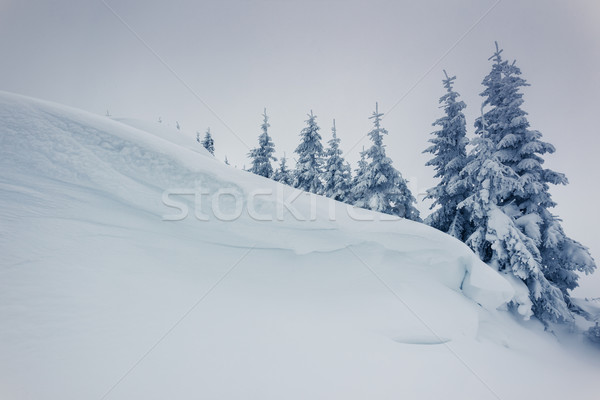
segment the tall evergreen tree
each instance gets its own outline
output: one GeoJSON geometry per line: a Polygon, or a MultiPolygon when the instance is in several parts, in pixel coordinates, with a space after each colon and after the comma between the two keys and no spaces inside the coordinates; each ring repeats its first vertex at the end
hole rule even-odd
{"type": "Polygon", "coordinates": [[[271,160],[278,161],[273,155],[275,151],[273,142],[268,134],[268,128],[270,127],[265,107],[263,115],[263,122],[261,126],[262,132],[259,138],[259,146],[253,149],[249,152],[249,156],[252,160],[252,165],[249,171],[267,178],[271,178],[273,175],[273,168],[271,164],[271,160]]]}
{"type": "Polygon", "coordinates": [[[311,110],[306,121],[307,125],[301,132],[301,142],[298,146],[295,151],[299,156],[294,174],[294,179],[293,186],[302,190],[317,194],[322,193],[323,185],[320,179],[322,172],[322,159],[324,151],[321,141],[322,139],[319,133],[319,127],[316,122],[316,117],[311,110]]]}
{"type": "Polygon", "coordinates": [[[383,136],[389,132],[381,126],[382,113],[379,113],[377,102],[376,109],[371,118],[375,126],[369,135],[373,145],[363,155],[370,160],[357,184],[352,190],[356,206],[413,220],[420,221],[419,213],[415,206],[416,202],[400,173],[393,167],[391,159],[387,157],[383,143],[383,136]]]}
{"type": "Polygon", "coordinates": [[[439,103],[443,105],[445,116],[436,120],[433,125],[441,128],[431,134],[435,136],[428,141],[433,144],[423,152],[433,154],[433,158],[425,164],[429,166],[433,166],[436,171],[435,177],[440,179],[439,185],[427,190],[427,198],[433,200],[432,208],[439,207],[425,220],[427,224],[462,240],[466,240],[465,236],[468,232],[468,217],[456,206],[469,195],[469,186],[466,180],[461,177],[460,173],[467,163],[467,156],[466,147],[468,143],[466,136],[466,122],[463,111],[466,107],[465,102],[457,100],[460,95],[452,88],[457,76],[449,77],[444,69],[445,78],[442,82],[447,92],[440,98],[439,103]]]}
{"type": "Polygon", "coordinates": [[[291,172],[287,166],[287,160],[284,152],[284,156],[280,160],[280,165],[276,170],[274,174],[272,179],[276,181],[290,186],[293,182],[293,177],[291,172]]]}
{"type": "Polygon", "coordinates": [[[214,150],[215,152],[214,145],[214,141],[210,132],[210,128],[208,128],[205,134],[204,138],[201,143],[206,150],[211,154],[214,155],[214,150]]]}
{"type": "Polygon", "coordinates": [[[527,113],[520,108],[523,103],[521,88],[529,85],[520,77],[521,73],[515,62],[510,64],[502,59],[501,52],[496,42],[496,51],[490,59],[493,60],[492,71],[484,78],[483,107],[489,107],[488,111],[475,121],[476,134],[489,141],[492,148],[490,155],[505,167],[509,168],[517,179],[518,184],[499,198],[499,203],[521,233],[533,243],[539,256],[539,269],[544,278],[533,279],[514,274],[525,281],[529,289],[535,315],[544,322],[571,321],[572,316],[568,308],[577,309],[571,302],[569,291],[577,287],[578,272],[592,273],[596,266],[587,248],[566,236],[558,219],[549,210],[556,205],[549,194],[549,184],[567,184],[567,178],[562,174],[543,168],[543,155],[554,152],[554,146],[541,140],[541,133],[531,129],[526,117],[527,113]]]}
{"type": "Polygon", "coordinates": [[[351,172],[350,165],[344,160],[342,151],[339,146],[341,141],[337,136],[337,132],[334,118],[332,129],[332,139],[328,141],[329,146],[325,153],[326,158],[325,163],[323,177],[324,186],[322,194],[327,197],[331,198],[335,200],[344,202],[349,199],[349,195],[351,179],[351,172]]]}
{"type": "Polygon", "coordinates": [[[548,281],[544,275],[539,251],[534,241],[520,230],[514,217],[514,208],[506,200],[514,190],[519,190],[521,183],[517,174],[509,167],[503,164],[496,153],[495,145],[490,138],[478,137],[472,141],[475,145],[472,158],[465,168],[465,172],[471,178],[475,189],[469,197],[458,205],[467,212],[475,228],[466,242],[481,259],[500,272],[509,274],[523,281],[529,289],[531,300],[515,299],[515,306],[520,314],[529,317],[533,312],[543,323],[558,321],[572,321],[572,316],[559,289],[548,281]]]}

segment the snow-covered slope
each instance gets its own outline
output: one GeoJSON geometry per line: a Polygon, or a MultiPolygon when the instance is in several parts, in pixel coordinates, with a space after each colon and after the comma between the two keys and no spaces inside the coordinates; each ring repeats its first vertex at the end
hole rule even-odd
{"type": "Polygon", "coordinates": [[[534,321],[519,322],[502,308],[514,293],[509,282],[479,261],[463,244],[422,224],[390,218],[306,194],[228,166],[214,159],[195,142],[195,137],[160,125],[129,120],[116,121],[54,104],[0,92],[0,399],[168,399],[263,399],[534,398],[595,397],[594,382],[600,370],[598,351],[576,341],[561,344],[534,321]],[[175,218],[178,210],[165,204],[184,204],[190,209],[187,218],[175,218]]]}

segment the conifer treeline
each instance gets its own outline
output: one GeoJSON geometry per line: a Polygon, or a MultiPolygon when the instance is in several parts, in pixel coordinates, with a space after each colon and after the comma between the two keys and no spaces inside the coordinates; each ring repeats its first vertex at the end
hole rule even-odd
{"type": "Polygon", "coordinates": [[[380,125],[383,114],[379,112],[376,103],[376,109],[371,118],[375,127],[369,134],[373,146],[361,153],[362,160],[353,178],[350,165],[344,158],[334,119],[332,129],[332,139],[328,141],[328,149],[323,148],[319,125],[316,120],[317,116],[311,111],[306,121],[306,127],[300,132],[300,143],[294,152],[298,155],[295,170],[289,170],[284,155],[278,168],[274,170],[270,162],[278,160],[273,156],[275,146],[268,133],[268,117],[265,110],[263,116],[262,133],[259,137],[259,145],[248,153],[252,161],[252,166],[249,171],[308,192],[322,195],[363,208],[414,220],[420,221],[419,213],[415,206],[416,202],[400,173],[392,165],[392,161],[386,155],[383,137],[388,132],[380,125]]]}
{"type": "MultiPolygon", "coordinates": [[[[506,275],[518,293],[529,292],[529,296],[516,296],[509,305],[526,318],[534,315],[545,324],[552,322],[574,322],[574,314],[587,315],[571,301],[570,292],[578,286],[578,272],[591,273],[597,268],[587,248],[564,234],[559,218],[549,210],[556,205],[549,192],[549,185],[568,184],[564,175],[543,167],[543,155],[556,151],[552,145],[541,140],[541,133],[530,128],[526,112],[521,109],[523,102],[521,88],[528,86],[515,62],[504,61],[496,42],[491,71],[483,80],[481,115],[475,122],[475,137],[469,141],[466,134],[465,104],[454,89],[455,76],[446,75],[442,82],[446,92],[439,100],[446,114],[432,124],[439,129],[432,133],[431,146],[424,151],[433,155],[426,165],[434,167],[439,183],[427,191],[426,198],[432,200],[432,212],[424,222],[463,241],[488,265],[506,275]]],[[[285,156],[281,158],[279,167],[274,170],[270,161],[276,161],[273,141],[268,134],[268,117],[265,110],[258,147],[249,152],[252,163],[251,172],[309,192],[319,194],[356,206],[413,220],[420,221],[414,198],[400,172],[395,169],[386,154],[383,138],[388,132],[381,124],[382,116],[377,105],[372,115],[373,128],[369,133],[371,147],[361,152],[361,158],[353,176],[349,165],[344,159],[334,120],[327,150],[323,148],[316,117],[311,111],[300,135],[300,143],[294,152],[298,155],[295,170],[288,169],[285,156]]],[[[213,153],[212,140],[204,139],[205,145],[213,153]]]]}

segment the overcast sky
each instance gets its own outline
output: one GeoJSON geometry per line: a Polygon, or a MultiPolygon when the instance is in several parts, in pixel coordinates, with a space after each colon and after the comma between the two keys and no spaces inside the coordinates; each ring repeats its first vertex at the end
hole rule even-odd
{"type": "MultiPolygon", "coordinates": [[[[442,114],[437,102],[442,93],[442,68],[457,76],[456,87],[466,103],[469,133],[481,106],[482,78],[488,73],[495,40],[499,42],[505,57],[516,60],[531,87],[526,90],[524,107],[530,114],[530,121],[558,151],[547,159],[547,165],[568,175],[571,185],[552,190],[567,233],[590,247],[595,258],[600,260],[600,217],[596,211],[600,173],[597,163],[600,141],[596,116],[600,109],[600,3],[596,0],[554,1],[280,1],[104,0],[0,0],[0,89],[50,100],[98,113],[152,120],[162,117],[165,124],[179,124],[192,134],[209,126],[214,134],[217,158],[227,156],[232,164],[247,165],[246,152],[257,140],[263,107],[267,107],[277,153],[292,156],[307,113],[312,109],[317,115],[323,137],[328,141],[333,117],[349,161],[355,163],[371,125],[368,119],[378,100],[389,134],[386,140],[388,153],[399,170],[421,190],[434,184],[432,169],[423,166],[429,157],[421,154],[432,129],[431,123],[442,114]]],[[[600,275],[582,281],[581,296],[600,296],[600,275]]]]}

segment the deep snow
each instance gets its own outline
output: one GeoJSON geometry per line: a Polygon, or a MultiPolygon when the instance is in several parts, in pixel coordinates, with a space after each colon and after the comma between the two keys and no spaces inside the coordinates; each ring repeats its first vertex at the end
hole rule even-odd
{"type": "Polygon", "coordinates": [[[597,398],[600,351],[586,344],[579,335],[547,334],[536,320],[522,321],[503,309],[515,292],[507,280],[482,263],[460,242],[424,225],[354,209],[318,196],[300,194],[290,205],[296,211],[283,210],[281,201],[295,197],[295,190],[226,165],[210,156],[195,140],[195,135],[153,122],[117,121],[54,104],[0,92],[0,399],[196,399],[322,399],[475,398],[480,399],[597,398]],[[178,211],[163,204],[164,192],[190,193],[199,188],[208,192],[196,208],[190,195],[172,195],[169,199],[187,202],[190,216],[180,221],[167,221],[178,211]],[[230,222],[216,219],[211,201],[221,191],[219,208],[227,217],[237,209],[229,192],[243,200],[241,216],[230,222]],[[209,221],[199,221],[193,214],[200,209],[209,221]]]}

